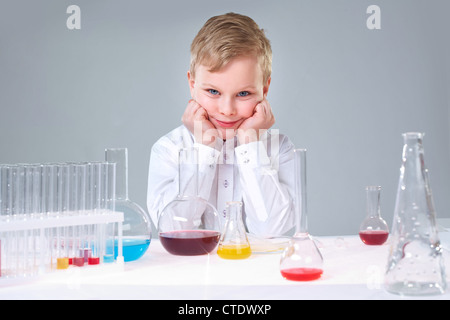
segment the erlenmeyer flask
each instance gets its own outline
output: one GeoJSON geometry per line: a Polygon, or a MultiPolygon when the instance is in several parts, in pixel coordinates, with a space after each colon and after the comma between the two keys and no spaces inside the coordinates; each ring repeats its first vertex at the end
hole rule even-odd
{"type": "Polygon", "coordinates": [[[220,229],[218,213],[214,206],[198,195],[198,148],[184,148],[179,151],[179,169],[178,173],[179,183],[179,192],[176,198],[166,205],[162,211],[158,221],[159,238],[164,248],[171,254],[187,256],[208,254],[215,249],[219,241],[220,233],[220,229]]]}
{"type": "MultiPolygon", "coordinates": [[[[150,218],[146,211],[136,203],[132,201],[128,198],[128,152],[127,148],[111,148],[105,150],[106,161],[116,163],[116,189],[115,210],[124,213],[123,230],[123,236],[122,240],[124,261],[127,262],[136,260],[143,256],[149,247],[151,240],[151,231],[150,218]]],[[[116,246],[115,251],[116,256],[118,251],[116,246]]]]}
{"type": "Polygon", "coordinates": [[[420,295],[439,294],[444,292],[446,287],[446,279],[441,247],[436,227],[434,206],[426,168],[424,162],[424,152],[422,143],[423,133],[410,132],[403,134],[404,143],[400,173],[391,237],[392,241],[389,254],[387,269],[385,276],[385,286],[387,291],[402,295],[420,295]]]}
{"type": "Polygon", "coordinates": [[[238,201],[233,202],[228,202],[227,207],[226,220],[220,240],[217,252],[220,258],[229,259],[244,259],[251,256],[251,248],[246,233],[245,227],[242,218],[242,202],[238,201]]]}
{"type": "Polygon", "coordinates": [[[323,258],[318,248],[308,232],[307,225],[306,181],[306,149],[294,149],[294,177],[295,181],[294,200],[294,205],[296,217],[296,231],[282,255],[280,263],[280,271],[282,276],[288,280],[301,281],[308,281],[320,278],[323,272],[323,258]]]}
{"type": "Polygon", "coordinates": [[[381,245],[386,242],[389,235],[389,229],[387,224],[381,216],[380,205],[380,196],[381,186],[366,186],[366,216],[360,226],[359,235],[362,242],[368,245],[381,245]]]}

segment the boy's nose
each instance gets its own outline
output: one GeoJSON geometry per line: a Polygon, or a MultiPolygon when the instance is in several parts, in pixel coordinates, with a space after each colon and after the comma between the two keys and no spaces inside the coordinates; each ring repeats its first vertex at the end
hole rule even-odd
{"type": "Polygon", "coordinates": [[[232,99],[226,98],[219,102],[219,112],[224,115],[227,116],[231,116],[235,114],[236,112],[236,108],[234,103],[232,99]]]}

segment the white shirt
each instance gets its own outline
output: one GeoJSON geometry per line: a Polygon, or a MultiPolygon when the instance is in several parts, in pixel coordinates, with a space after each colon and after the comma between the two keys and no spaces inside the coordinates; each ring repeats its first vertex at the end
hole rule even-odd
{"type": "Polygon", "coordinates": [[[178,195],[179,190],[178,169],[178,153],[181,148],[197,147],[199,151],[198,182],[198,195],[217,208],[222,226],[225,218],[226,206],[227,201],[242,201],[244,221],[249,233],[261,236],[273,236],[285,234],[294,227],[293,192],[294,188],[293,169],[293,152],[294,146],[286,136],[278,134],[277,130],[269,130],[260,141],[237,146],[237,138],[225,141],[221,151],[195,142],[193,136],[187,128],[182,125],[161,138],[152,146],[149,168],[147,204],[152,221],[157,227],[159,217],[163,208],[178,195]]]}

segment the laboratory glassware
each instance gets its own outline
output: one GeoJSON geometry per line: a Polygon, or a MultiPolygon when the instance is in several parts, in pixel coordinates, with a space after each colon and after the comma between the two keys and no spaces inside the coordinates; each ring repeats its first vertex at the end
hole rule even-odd
{"type": "Polygon", "coordinates": [[[103,256],[110,255],[115,252],[106,249],[114,248],[114,240],[117,236],[118,249],[117,261],[122,261],[122,229],[123,213],[114,212],[115,190],[115,163],[102,162],[95,166],[98,170],[87,173],[86,169],[91,166],[84,163],[30,164],[0,165],[0,277],[30,276],[51,269],[67,269],[70,265],[81,266],[85,264],[100,264],[103,256]],[[87,180],[94,180],[95,184],[87,186],[87,180]],[[88,208],[86,198],[92,198],[88,208]],[[108,230],[115,230],[117,222],[117,234],[108,230]]]}
{"type": "MultiPolygon", "coordinates": [[[[119,245],[119,240],[117,236],[119,231],[116,227],[116,223],[108,223],[104,225],[97,226],[97,241],[101,244],[102,248],[101,250],[103,257],[103,262],[114,262],[118,255],[123,259],[122,249],[122,239],[119,245]]],[[[116,163],[105,163],[104,167],[108,178],[106,184],[106,205],[108,211],[115,212],[116,210],[116,163]]]]}
{"type": "MultiPolygon", "coordinates": [[[[0,198],[1,198],[0,202],[1,224],[5,225],[10,222],[12,218],[13,197],[12,182],[13,184],[12,166],[4,164],[0,166],[1,178],[0,189],[1,187],[0,198]]],[[[0,260],[0,277],[8,277],[13,267],[14,259],[12,256],[13,240],[16,234],[12,231],[10,231],[1,233],[0,260]]]]}
{"type": "Polygon", "coordinates": [[[315,242],[312,238],[308,231],[307,224],[307,203],[306,180],[306,149],[295,149],[293,152],[295,188],[294,191],[294,206],[296,221],[295,233],[291,239],[288,245],[282,254],[280,262],[280,271],[282,276],[286,279],[296,281],[307,281],[319,279],[323,272],[323,258],[315,242]]]}
{"type": "Polygon", "coordinates": [[[221,235],[217,252],[218,256],[225,259],[244,259],[250,257],[252,253],[249,241],[247,237],[245,228],[242,217],[242,202],[238,201],[228,202],[227,204],[226,219],[224,227],[221,235]]]}
{"type": "Polygon", "coordinates": [[[116,163],[116,185],[115,210],[124,214],[123,233],[123,256],[125,262],[133,261],[142,257],[149,247],[151,240],[151,229],[150,218],[147,212],[136,203],[129,199],[128,194],[128,148],[110,148],[105,150],[106,161],[112,163],[116,163]]]}
{"type": "Polygon", "coordinates": [[[186,256],[208,254],[216,248],[219,241],[220,233],[220,228],[218,214],[216,208],[207,201],[198,195],[198,148],[184,148],[179,150],[178,161],[178,172],[179,188],[177,196],[162,209],[158,222],[159,237],[162,245],[170,254],[186,256]]]}
{"type": "MultiPolygon", "coordinates": [[[[58,178],[57,185],[58,183],[57,202],[57,217],[64,217],[69,215],[70,183],[71,179],[70,168],[68,164],[62,163],[58,165],[58,178]]],[[[70,257],[69,256],[69,226],[63,226],[56,229],[56,269],[67,269],[69,266],[70,257]]]]}
{"type": "Polygon", "coordinates": [[[387,224],[381,216],[380,203],[380,198],[381,186],[366,186],[366,216],[360,226],[359,233],[360,238],[364,244],[369,245],[381,245],[385,243],[388,238],[389,234],[389,229],[387,224]]]}
{"type": "Polygon", "coordinates": [[[423,133],[413,132],[403,133],[404,144],[402,155],[402,161],[396,199],[393,223],[391,234],[391,244],[388,259],[387,269],[385,275],[385,288],[389,292],[401,295],[423,295],[442,294],[446,288],[446,279],[442,249],[439,239],[435,221],[436,215],[428,175],[424,160],[423,133]]]}

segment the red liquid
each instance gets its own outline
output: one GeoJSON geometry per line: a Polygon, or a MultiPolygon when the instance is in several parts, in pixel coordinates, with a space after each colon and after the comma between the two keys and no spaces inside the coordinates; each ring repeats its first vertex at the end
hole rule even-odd
{"type": "Polygon", "coordinates": [[[210,253],[217,245],[219,241],[220,233],[216,231],[202,230],[180,230],[182,231],[161,232],[159,235],[161,243],[168,252],[175,255],[200,255],[210,253]]]}
{"type": "Polygon", "coordinates": [[[84,266],[84,258],[82,257],[74,257],[76,258],[72,258],[73,264],[73,265],[81,267],[84,266]]]}
{"type": "Polygon", "coordinates": [[[288,280],[301,281],[309,281],[318,279],[322,275],[323,271],[322,269],[314,268],[291,268],[287,269],[281,270],[281,274],[284,278],[288,280]]]}
{"type": "Polygon", "coordinates": [[[89,257],[88,260],[88,264],[91,265],[96,265],[100,263],[100,258],[98,257],[89,257]]]}
{"type": "Polygon", "coordinates": [[[359,235],[362,241],[367,245],[381,245],[387,241],[389,234],[387,231],[377,230],[367,230],[369,231],[365,231],[359,232],[359,235]]]}

